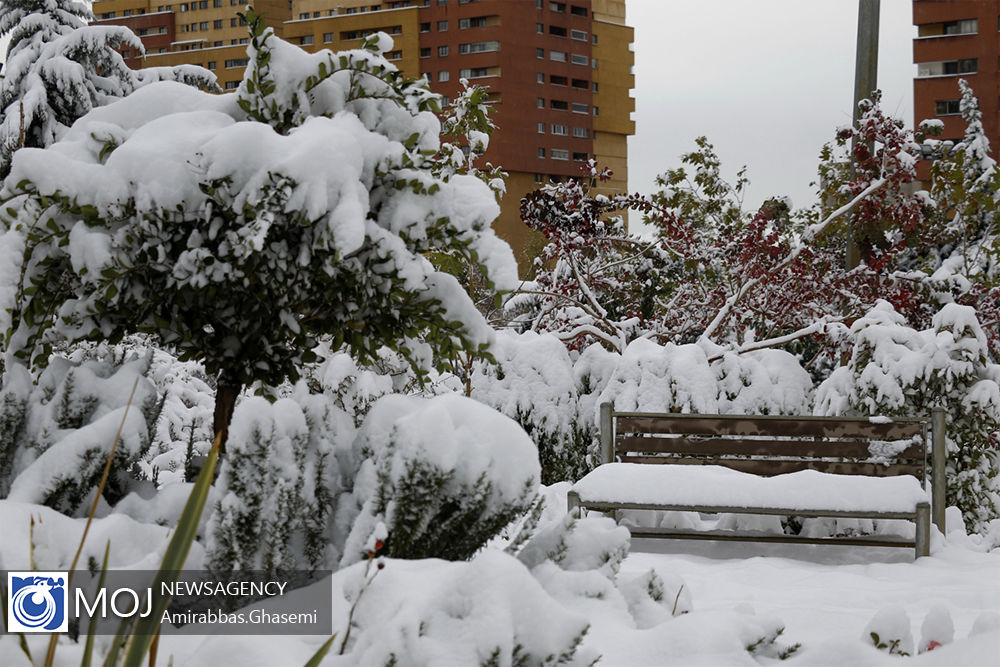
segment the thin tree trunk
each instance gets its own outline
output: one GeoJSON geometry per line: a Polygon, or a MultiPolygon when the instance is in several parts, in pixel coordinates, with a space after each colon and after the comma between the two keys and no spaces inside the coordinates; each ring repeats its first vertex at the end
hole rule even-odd
{"type": "Polygon", "coordinates": [[[224,370],[220,375],[217,386],[216,391],[213,426],[213,431],[217,436],[221,433],[220,454],[224,454],[226,450],[226,443],[235,403],[243,387],[242,383],[230,379],[224,370]]]}

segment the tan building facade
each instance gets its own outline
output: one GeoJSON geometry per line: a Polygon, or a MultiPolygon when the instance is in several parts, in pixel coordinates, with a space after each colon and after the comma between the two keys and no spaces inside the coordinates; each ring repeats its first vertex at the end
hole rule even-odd
{"type": "MultiPolygon", "coordinates": [[[[349,0],[271,0],[254,4],[277,35],[308,51],[356,49],[363,37],[381,30],[395,40],[387,57],[407,76],[426,76],[433,90],[451,99],[460,93],[462,79],[487,88],[498,128],[482,161],[502,166],[510,175],[496,231],[512,245],[523,273],[527,271],[543,241],[520,222],[519,198],[547,182],[578,176],[590,157],[614,171],[613,181],[595,186],[599,192],[624,192],[627,187],[627,137],[633,134],[633,29],[625,24],[625,0],[395,0],[388,2],[349,0]]],[[[236,14],[246,4],[238,0],[198,0],[160,4],[171,0],[95,0],[93,8],[99,23],[126,24],[140,36],[146,48],[146,57],[125,53],[134,68],[189,63],[213,70],[225,91],[237,88],[246,65],[247,30],[236,14]]]]}

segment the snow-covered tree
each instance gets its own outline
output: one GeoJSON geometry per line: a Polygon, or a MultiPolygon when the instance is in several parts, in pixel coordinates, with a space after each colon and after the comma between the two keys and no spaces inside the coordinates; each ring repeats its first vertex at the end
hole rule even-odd
{"type": "MultiPolygon", "coordinates": [[[[847,158],[858,165],[853,178],[829,186],[825,205],[794,213],[783,199],[768,199],[753,216],[741,212],[741,194],[746,181],[742,170],[734,186],[721,179],[718,158],[709,142],[699,138],[697,150],[682,157],[685,167],[672,170],[659,179],[662,191],[651,197],[637,195],[593,196],[577,181],[548,186],[526,197],[522,204],[522,219],[549,240],[535,279],[508,302],[511,309],[522,309],[515,321],[532,330],[553,332],[577,348],[596,340],[620,353],[637,337],[681,344],[700,340],[740,352],[807,341],[838,330],[841,321],[862,315],[880,296],[902,303],[914,292],[910,283],[892,277],[890,261],[917,232],[925,198],[906,192],[915,175],[915,144],[911,133],[881,111],[876,100],[865,100],[858,126],[839,131],[836,145],[825,152],[827,175],[847,158]],[[850,216],[866,262],[852,271],[844,270],[845,219],[850,216]],[[627,233],[619,213],[626,208],[641,213],[657,235],[649,242],[627,233]],[[843,155],[852,137],[859,139],[852,155],[843,155]]],[[[590,179],[600,174],[591,164],[590,179]]]]}
{"type": "Polygon", "coordinates": [[[0,34],[10,36],[3,78],[0,78],[0,178],[7,177],[13,152],[22,147],[45,147],[55,142],[73,122],[95,107],[126,95],[145,83],[164,78],[172,78],[208,88],[215,88],[215,76],[199,67],[155,68],[138,72],[127,67],[118,49],[128,49],[144,54],[142,42],[128,28],[121,26],[88,26],[93,17],[89,7],[76,0],[5,0],[0,6],[0,34]]]}
{"type": "Polygon", "coordinates": [[[56,340],[118,339],[131,331],[147,332],[184,359],[198,358],[218,381],[215,430],[224,434],[238,393],[249,382],[276,385],[299,376],[301,364],[314,360],[318,336],[330,335],[333,349],[344,347],[365,363],[387,344],[418,368],[427,368],[458,352],[477,354],[486,350],[494,334],[455,278],[436,269],[425,256],[445,249],[478,266],[499,287],[512,288],[517,278],[512,252],[489,227],[499,211],[492,191],[476,176],[439,174],[440,123],[435,115],[439,100],[422,79],[408,80],[380,54],[392,46],[388,36],[375,36],[357,51],[309,54],[275,37],[251,12],[250,66],[236,96],[215,96],[169,81],[146,86],[121,101],[92,111],[49,150],[19,150],[4,192],[3,218],[23,260],[19,277],[15,275],[6,348],[9,359],[44,365],[56,340]]]}
{"type": "Polygon", "coordinates": [[[947,304],[936,313],[929,328],[918,330],[909,326],[904,317],[885,301],[880,301],[870,312],[853,323],[849,335],[853,350],[848,363],[834,372],[817,390],[816,407],[817,414],[840,414],[927,417],[933,407],[940,405],[947,410],[947,439],[946,502],[961,509],[967,525],[973,531],[982,531],[988,522],[1000,515],[1000,366],[989,361],[987,340],[973,308],[953,303],[947,304]]]}

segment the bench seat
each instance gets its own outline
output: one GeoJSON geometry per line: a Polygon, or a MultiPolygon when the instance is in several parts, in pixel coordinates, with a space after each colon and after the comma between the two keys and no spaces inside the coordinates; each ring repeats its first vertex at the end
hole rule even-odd
{"type": "Polygon", "coordinates": [[[764,514],[792,514],[827,516],[859,516],[875,518],[914,518],[917,504],[930,502],[929,495],[913,476],[877,477],[843,475],[806,470],[766,477],[741,472],[717,465],[653,465],[633,463],[610,463],[599,466],[571,487],[584,507],[612,506],[619,509],[699,510],[709,512],[733,512],[757,510],[764,514]]]}

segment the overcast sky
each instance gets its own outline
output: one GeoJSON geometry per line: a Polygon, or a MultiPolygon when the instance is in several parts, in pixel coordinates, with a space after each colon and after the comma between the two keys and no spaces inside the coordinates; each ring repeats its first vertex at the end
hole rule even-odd
{"type": "MultiPolygon", "coordinates": [[[[627,0],[627,23],[635,27],[636,133],[629,141],[629,190],[650,193],[656,175],[678,164],[680,155],[693,149],[695,136],[706,135],[722,159],[723,175],[730,178],[746,163],[751,184],[744,207],[753,210],[765,199],[775,195],[790,195],[795,207],[809,206],[814,196],[809,183],[814,180],[820,147],[833,138],[836,128],[851,122],[858,0],[627,0]]],[[[911,0],[881,0],[878,85],[883,92],[883,108],[912,127],[913,35],[911,0]]]]}

